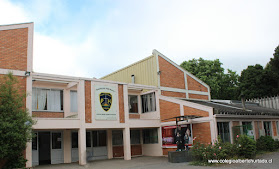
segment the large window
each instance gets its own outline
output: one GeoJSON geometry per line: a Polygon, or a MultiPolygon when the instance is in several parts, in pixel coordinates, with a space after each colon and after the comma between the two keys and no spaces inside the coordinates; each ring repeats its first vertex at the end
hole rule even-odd
{"type": "Polygon", "coordinates": [[[115,145],[123,145],[123,134],[122,130],[113,130],[112,133],[112,144],[115,145]]]}
{"type": "Polygon", "coordinates": [[[276,121],[276,123],[277,135],[279,135],[279,121],[276,121]]]}
{"type": "Polygon", "coordinates": [[[70,103],[71,101],[70,110],[72,112],[78,112],[77,96],[77,91],[70,91],[70,103]]]}
{"type": "Polygon", "coordinates": [[[143,130],[143,143],[145,144],[149,144],[158,143],[158,133],[156,128],[154,129],[147,129],[143,130]]]}
{"type": "Polygon", "coordinates": [[[58,133],[52,133],[52,149],[61,149],[62,145],[61,147],[62,143],[62,136],[61,132],[56,132],[58,133]]]}
{"type": "Polygon", "coordinates": [[[128,96],[129,102],[129,113],[138,113],[138,96],[134,95],[130,95],[128,96]]]}
{"type": "Polygon", "coordinates": [[[37,150],[38,146],[37,148],[37,140],[38,136],[37,138],[37,133],[34,133],[34,137],[32,139],[32,150],[37,150]]]}
{"type": "MultiPolygon", "coordinates": [[[[177,127],[175,126],[164,126],[166,127],[162,127],[162,140],[163,146],[176,146],[176,137],[177,127]]],[[[190,125],[191,124],[184,124],[186,125],[181,125],[181,133],[183,139],[186,133],[187,134],[189,135],[189,140],[188,144],[192,144],[193,140],[191,132],[192,134],[192,131],[190,125]]]]}
{"type": "Polygon", "coordinates": [[[217,122],[218,134],[221,138],[223,142],[230,142],[230,135],[229,122],[217,122]]]}
{"type": "Polygon", "coordinates": [[[265,121],[264,124],[265,136],[272,136],[271,129],[271,122],[265,121]]]}
{"type": "Polygon", "coordinates": [[[78,148],[78,132],[72,132],[72,148],[78,148]]]}
{"type": "Polygon", "coordinates": [[[34,88],[32,90],[32,109],[36,111],[46,110],[51,111],[63,111],[63,90],[50,89],[34,88]]]}
{"type": "Polygon", "coordinates": [[[146,94],[141,96],[142,106],[142,113],[151,112],[156,111],[156,104],[155,93],[154,92],[152,93],[146,94]]]}
{"type": "Polygon", "coordinates": [[[106,145],[107,141],[106,136],[106,131],[104,130],[101,130],[97,131],[92,131],[93,144],[93,148],[94,147],[106,146],[107,144],[106,145]]]}
{"type": "Polygon", "coordinates": [[[140,144],[140,130],[130,130],[130,132],[131,144],[140,144]]]}

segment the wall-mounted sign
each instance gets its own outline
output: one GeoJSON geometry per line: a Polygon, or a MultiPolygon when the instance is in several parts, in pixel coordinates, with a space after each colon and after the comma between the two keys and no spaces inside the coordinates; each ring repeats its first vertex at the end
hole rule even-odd
{"type": "Polygon", "coordinates": [[[96,85],[95,88],[95,119],[98,120],[117,120],[117,103],[118,99],[117,95],[116,88],[115,86],[102,86],[96,85]]]}

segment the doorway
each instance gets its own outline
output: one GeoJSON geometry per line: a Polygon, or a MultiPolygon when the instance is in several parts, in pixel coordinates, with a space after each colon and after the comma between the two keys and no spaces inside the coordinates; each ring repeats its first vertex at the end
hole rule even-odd
{"type": "Polygon", "coordinates": [[[50,132],[39,132],[38,135],[39,141],[38,139],[39,145],[39,165],[50,164],[51,164],[50,143],[51,145],[50,140],[50,132]]]}

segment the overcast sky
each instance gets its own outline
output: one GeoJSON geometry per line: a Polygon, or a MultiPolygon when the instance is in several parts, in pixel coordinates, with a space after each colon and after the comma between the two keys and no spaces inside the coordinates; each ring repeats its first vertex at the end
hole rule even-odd
{"type": "Polygon", "coordinates": [[[239,73],[249,65],[260,64],[265,66],[273,55],[275,47],[279,44],[279,0],[151,0],[85,0],[81,1],[77,0],[0,0],[0,25],[29,22],[34,22],[35,26],[34,41],[34,71],[38,72],[98,78],[151,55],[154,48],[178,64],[182,63],[183,61],[201,57],[205,59],[220,59],[225,69],[231,69],[239,73]]]}

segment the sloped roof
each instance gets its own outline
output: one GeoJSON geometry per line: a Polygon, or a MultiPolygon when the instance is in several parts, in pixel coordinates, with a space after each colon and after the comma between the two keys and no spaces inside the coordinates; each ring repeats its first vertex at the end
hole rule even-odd
{"type": "MultiPolygon", "coordinates": [[[[187,99],[188,100],[187,101],[200,104],[206,106],[208,106],[214,108],[214,114],[225,114],[244,115],[262,115],[275,116],[279,116],[279,110],[275,109],[267,108],[259,106],[257,103],[245,102],[245,108],[244,110],[241,101],[231,100],[226,100],[212,101],[192,100],[187,99]]],[[[183,99],[183,100],[187,100],[185,99],[183,99]]]]}

